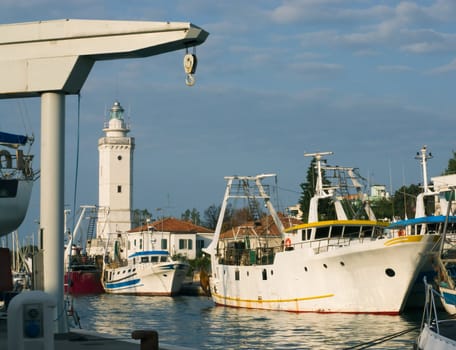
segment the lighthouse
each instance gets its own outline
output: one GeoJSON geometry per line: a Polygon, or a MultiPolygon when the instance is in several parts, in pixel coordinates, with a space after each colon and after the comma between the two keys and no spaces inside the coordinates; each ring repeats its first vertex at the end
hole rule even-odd
{"type": "Polygon", "coordinates": [[[99,162],[99,203],[97,227],[97,237],[107,237],[110,233],[130,231],[132,225],[133,155],[135,144],[134,138],[127,136],[130,130],[124,119],[124,110],[118,101],[115,101],[110,111],[110,120],[106,122],[103,131],[105,135],[98,140],[99,162]]]}

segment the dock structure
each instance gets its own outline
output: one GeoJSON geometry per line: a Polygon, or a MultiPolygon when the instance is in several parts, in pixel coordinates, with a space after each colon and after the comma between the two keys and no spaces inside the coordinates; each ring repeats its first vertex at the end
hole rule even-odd
{"type": "MultiPolygon", "coordinates": [[[[72,330],[64,334],[56,334],[54,341],[54,350],[82,350],[92,348],[92,347],[101,350],[191,350],[193,349],[167,344],[159,344],[159,337],[158,332],[151,330],[136,330],[131,332],[131,339],[117,337],[110,335],[97,333],[80,329],[72,330]]],[[[6,335],[7,333],[5,315],[0,315],[0,349],[4,350],[8,350],[6,335]]]]}
{"type": "Polygon", "coordinates": [[[57,306],[55,312],[55,334],[65,334],[68,330],[65,317],[58,317],[65,314],[64,306],[63,257],[64,238],[62,231],[64,223],[65,98],[69,94],[79,94],[86,79],[96,61],[148,57],[182,49],[183,50],[202,44],[208,36],[207,32],[191,23],[183,22],[115,21],[97,20],[81,20],[66,19],[60,20],[7,24],[0,25],[0,99],[41,96],[41,171],[40,204],[40,233],[43,238],[44,260],[44,290],[56,299],[57,306]]]}

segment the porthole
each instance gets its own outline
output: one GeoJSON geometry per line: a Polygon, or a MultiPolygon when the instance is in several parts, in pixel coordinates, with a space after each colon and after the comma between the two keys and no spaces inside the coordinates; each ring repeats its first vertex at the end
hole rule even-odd
{"type": "Polygon", "coordinates": [[[388,267],[385,271],[385,272],[388,277],[394,277],[395,275],[395,271],[393,269],[389,268],[388,267]]]}
{"type": "Polygon", "coordinates": [[[119,161],[123,158],[122,157],[121,155],[118,155],[117,158],[119,161]]]}
{"type": "Polygon", "coordinates": [[[273,275],[273,270],[272,271],[271,269],[270,274],[273,275]]]}
{"type": "Polygon", "coordinates": [[[249,271],[248,272],[247,270],[246,275],[249,276],[249,271]]]}
{"type": "Polygon", "coordinates": [[[306,268],[305,266],[304,269],[307,273],[308,269],[307,266],[306,268]]]}
{"type": "Polygon", "coordinates": [[[340,263],[341,266],[345,266],[344,262],[342,260],[340,263]]]}
{"type": "Polygon", "coordinates": [[[324,266],[322,267],[327,268],[327,265],[325,264],[322,265],[324,266]]]}

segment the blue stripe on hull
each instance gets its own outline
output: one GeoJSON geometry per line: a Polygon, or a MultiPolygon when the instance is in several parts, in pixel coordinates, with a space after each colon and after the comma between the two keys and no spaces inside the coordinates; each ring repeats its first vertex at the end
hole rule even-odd
{"type": "Polygon", "coordinates": [[[446,303],[447,304],[451,305],[455,305],[456,307],[456,294],[447,293],[444,290],[442,294],[446,303]]]}
{"type": "Polygon", "coordinates": [[[110,290],[111,290],[135,287],[140,284],[140,279],[134,279],[132,280],[123,282],[113,283],[106,283],[106,288],[110,290]]]}

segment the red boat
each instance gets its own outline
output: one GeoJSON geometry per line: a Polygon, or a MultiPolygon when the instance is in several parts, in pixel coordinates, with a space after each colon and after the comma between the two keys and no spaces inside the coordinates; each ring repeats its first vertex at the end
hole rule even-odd
{"type": "MultiPolygon", "coordinates": [[[[64,277],[64,292],[71,295],[98,294],[104,293],[104,289],[101,281],[102,275],[103,256],[90,257],[86,255],[85,250],[80,246],[72,244],[78,236],[80,226],[87,210],[91,211],[92,215],[88,215],[93,225],[95,217],[93,214],[97,209],[93,206],[81,206],[81,212],[77,223],[75,227],[73,235],[69,235],[68,242],[65,248],[64,259],[65,272],[64,277]]],[[[86,241],[88,237],[81,237],[81,241],[86,241]]],[[[66,216],[70,211],[65,212],[66,216]]]]}
{"type": "Polygon", "coordinates": [[[102,273],[101,265],[97,263],[96,259],[91,259],[83,256],[74,260],[70,266],[69,271],[66,271],[64,277],[64,289],[65,293],[73,295],[94,294],[100,294],[105,292],[101,281],[102,273]]]}

